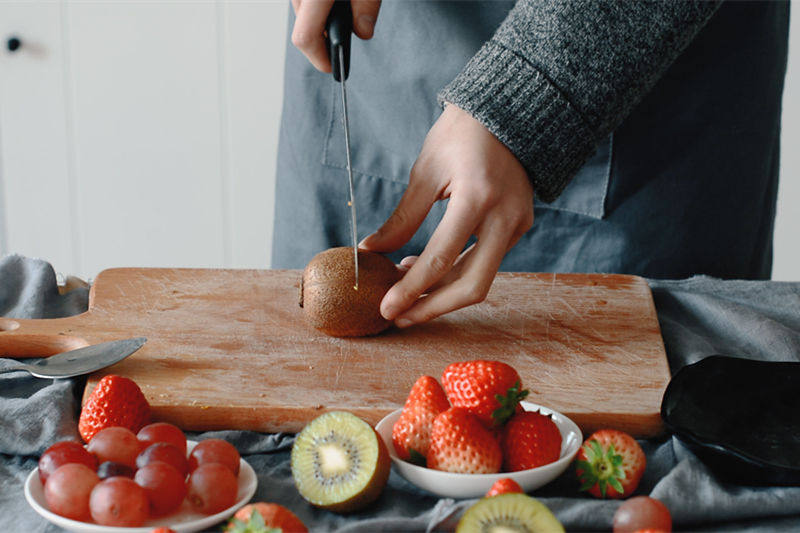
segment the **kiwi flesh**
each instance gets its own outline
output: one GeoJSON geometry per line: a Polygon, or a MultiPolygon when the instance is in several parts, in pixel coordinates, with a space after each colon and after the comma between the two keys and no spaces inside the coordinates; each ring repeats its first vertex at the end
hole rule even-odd
{"type": "Polygon", "coordinates": [[[481,499],[468,509],[459,522],[455,533],[564,533],[564,528],[547,507],[537,500],[525,494],[517,493],[506,493],[481,499]]]}
{"type": "Polygon", "coordinates": [[[311,421],[297,436],[291,452],[291,468],[295,484],[302,497],[315,506],[336,512],[345,513],[359,510],[379,497],[388,480],[391,464],[387,448],[382,439],[369,424],[351,413],[343,411],[333,411],[324,414],[311,421]]]}
{"type": "Polygon", "coordinates": [[[389,327],[391,323],[380,314],[380,302],[390,287],[400,279],[401,274],[391,260],[380,254],[363,250],[358,250],[359,278],[356,287],[353,249],[349,247],[340,247],[326,250],[316,255],[305,268],[301,283],[300,304],[309,323],[315,328],[330,336],[339,337],[357,337],[377,334],[389,327]]]}

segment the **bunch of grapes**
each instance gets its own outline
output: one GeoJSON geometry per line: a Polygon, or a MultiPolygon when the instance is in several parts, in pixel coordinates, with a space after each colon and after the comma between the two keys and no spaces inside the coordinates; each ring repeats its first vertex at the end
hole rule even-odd
{"type": "Polygon", "coordinates": [[[136,434],[124,427],[108,427],[96,433],[85,447],[76,441],[57,442],[48,448],[39,460],[39,478],[43,485],[47,505],[52,512],[71,519],[118,527],[138,527],[151,518],[162,517],[176,511],[186,500],[192,509],[203,514],[214,514],[234,505],[237,496],[240,456],[235,447],[226,441],[218,439],[207,439],[197,444],[187,457],[187,438],[177,426],[160,422],[145,426],[136,434]]]}

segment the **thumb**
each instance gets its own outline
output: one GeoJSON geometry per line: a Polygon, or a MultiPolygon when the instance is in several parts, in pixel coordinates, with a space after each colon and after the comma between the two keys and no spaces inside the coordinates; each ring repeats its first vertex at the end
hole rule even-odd
{"type": "Polygon", "coordinates": [[[351,5],[353,16],[353,24],[356,35],[362,39],[371,39],[374,33],[374,29],[381,3],[381,0],[351,0],[351,5]]]}
{"type": "Polygon", "coordinates": [[[400,248],[411,239],[427,215],[436,199],[436,190],[422,185],[416,185],[410,184],[401,198],[393,213],[378,230],[361,241],[359,247],[371,251],[383,253],[391,252],[400,248]]]}

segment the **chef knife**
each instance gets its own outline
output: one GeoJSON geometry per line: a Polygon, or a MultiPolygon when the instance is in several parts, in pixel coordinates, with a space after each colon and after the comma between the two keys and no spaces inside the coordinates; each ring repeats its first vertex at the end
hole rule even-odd
{"type": "Polygon", "coordinates": [[[349,0],[336,0],[333,4],[326,23],[326,39],[329,56],[331,60],[333,79],[341,84],[341,89],[343,116],[343,124],[349,185],[349,205],[351,213],[352,238],[353,246],[355,280],[354,289],[358,290],[359,271],[358,266],[356,208],[354,194],[353,174],[352,170],[349,127],[346,85],[346,80],[349,74],[350,60],[350,48],[352,29],[352,12],[349,0]]]}

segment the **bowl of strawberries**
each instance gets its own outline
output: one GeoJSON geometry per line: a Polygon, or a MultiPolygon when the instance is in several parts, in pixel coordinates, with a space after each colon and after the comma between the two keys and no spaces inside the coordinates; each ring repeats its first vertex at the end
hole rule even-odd
{"type": "Polygon", "coordinates": [[[379,422],[376,429],[387,445],[394,465],[400,475],[418,487],[442,497],[469,498],[483,496],[500,478],[512,478],[526,493],[541,487],[562,474],[575,457],[582,443],[582,433],[573,421],[553,409],[523,400],[529,392],[523,388],[520,376],[511,366],[501,361],[472,360],[449,364],[442,373],[441,383],[431,376],[422,376],[414,384],[403,408],[390,413],[379,422]]]}

